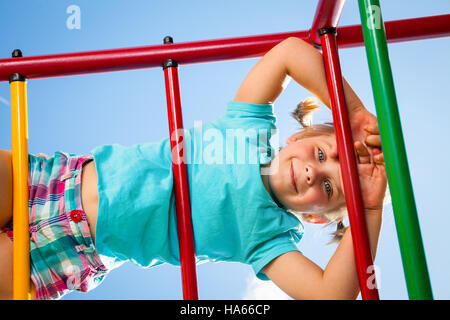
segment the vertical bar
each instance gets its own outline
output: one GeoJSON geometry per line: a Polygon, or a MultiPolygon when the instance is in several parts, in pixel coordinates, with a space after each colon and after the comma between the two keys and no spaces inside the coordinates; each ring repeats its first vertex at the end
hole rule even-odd
{"type": "Polygon", "coordinates": [[[328,88],[331,102],[333,118],[334,121],[342,175],[350,223],[358,277],[362,298],[366,300],[379,300],[377,286],[370,287],[366,284],[371,283],[370,276],[373,280],[373,275],[369,271],[369,267],[373,265],[372,257],[365,218],[363,202],[360,189],[359,178],[354,153],[354,146],[350,124],[348,117],[338,53],[336,41],[336,28],[329,28],[325,29],[321,29],[321,41],[328,88]]]}
{"type": "Polygon", "coordinates": [[[433,299],[432,293],[419,224],[406,153],[390,63],[380,5],[378,0],[359,0],[359,6],[364,38],[374,97],[378,118],[392,201],[399,243],[407,286],[410,299],[433,299]]]}
{"type": "Polygon", "coordinates": [[[17,73],[10,76],[11,102],[12,152],[13,186],[13,228],[14,232],[13,251],[13,300],[30,300],[30,247],[29,224],[28,193],[28,140],[27,117],[26,80],[24,77],[17,73]]]}
{"type": "MultiPolygon", "coordinates": [[[[178,74],[178,65],[176,61],[169,59],[164,62],[163,67],[164,70],[168,113],[170,138],[172,155],[172,166],[174,177],[174,184],[177,215],[177,224],[180,254],[180,259],[183,289],[183,298],[186,300],[198,300],[197,279],[195,261],[195,252],[192,221],[191,214],[189,187],[186,163],[185,161],[186,157],[184,145],[183,127],[178,74]]],[[[170,37],[166,37],[164,40],[167,44],[172,42],[170,37]]]]}

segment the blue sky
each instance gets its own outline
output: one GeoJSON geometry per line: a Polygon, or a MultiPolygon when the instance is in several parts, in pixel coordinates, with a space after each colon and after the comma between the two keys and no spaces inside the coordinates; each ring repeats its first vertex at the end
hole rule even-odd
{"type": "MultiPolygon", "coordinates": [[[[273,1],[204,0],[178,1],[168,7],[165,1],[74,0],[0,1],[0,58],[10,57],[13,49],[20,48],[25,56],[161,44],[165,35],[171,35],[175,42],[182,42],[302,30],[310,28],[317,1],[282,1],[276,5],[273,1]],[[71,5],[78,5],[81,11],[81,29],[67,29],[66,22],[69,15],[65,10],[71,5]]],[[[74,153],[87,153],[98,145],[116,143],[127,145],[158,140],[167,136],[168,130],[163,72],[159,67],[155,69],[34,80],[28,81],[29,133],[29,152],[52,154],[58,150],[74,153]]],[[[415,198],[434,295],[435,299],[450,299],[450,256],[448,252],[449,240],[446,236],[450,223],[450,211],[447,205],[450,151],[448,147],[450,111],[447,97],[449,68],[448,55],[450,40],[446,38],[389,45],[389,50],[415,198]]],[[[185,128],[193,127],[195,120],[212,121],[224,113],[227,101],[232,100],[240,84],[257,59],[248,59],[206,64],[186,65],[179,68],[185,128]]],[[[64,299],[182,299],[180,268],[168,264],[144,270],[128,263],[111,272],[100,286],[87,294],[75,293],[67,295],[64,299]]],[[[207,263],[197,266],[199,295],[203,299],[284,298],[268,282],[263,285],[256,281],[250,266],[236,263],[207,263]]],[[[384,299],[408,299],[392,210],[389,204],[385,209],[376,263],[379,267],[380,297],[384,299]]],[[[375,112],[365,52],[363,48],[340,50],[343,74],[358,94],[369,111],[375,112]]],[[[450,5],[448,0],[422,1],[395,0],[381,2],[384,21],[450,13],[450,5]]],[[[282,142],[299,127],[288,115],[296,104],[310,94],[293,81],[275,103],[280,138],[282,142]]],[[[298,246],[303,253],[324,268],[337,246],[326,244],[330,230],[306,224],[306,234],[298,246]]],[[[11,149],[10,102],[9,84],[0,83],[0,149],[11,149]]],[[[361,23],[356,1],[348,1],[339,24],[344,25],[361,23]]],[[[315,122],[332,121],[331,113],[325,106],[314,117],[315,122]]]]}

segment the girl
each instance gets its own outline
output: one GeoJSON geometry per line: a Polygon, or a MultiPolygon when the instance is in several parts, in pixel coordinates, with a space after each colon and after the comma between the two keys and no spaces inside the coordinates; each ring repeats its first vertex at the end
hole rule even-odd
{"type": "MultiPolygon", "coordinates": [[[[287,145],[275,155],[269,141],[275,125],[273,105],[290,77],[318,97],[325,105],[330,106],[321,53],[298,38],[288,38],[271,49],[249,72],[223,117],[206,125],[185,131],[185,158],[188,168],[196,257],[197,261],[236,261],[250,264],[259,279],[271,280],[294,299],[355,299],[359,292],[350,229],[344,229],[342,223],[345,212],[345,203],[334,129],[329,125],[310,125],[309,118],[317,106],[311,99],[301,103],[293,115],[305,129],[287,138],[287,145]],[[298,217],[308,222],[337,222],[342,240],[324,271],[300,253],[296,245],[302,237],[303,227],[298,217]]],[[[131,146],[107,145],[96,148],[87,157],[58,152],[52,158],[42,155],[29,155],[31,285],[35,299],[55,299],[72,290],[87,291],[97,286],[111,269],[129,260],[143,267],[149,267],[166,262],[179,266],[179,259],[173,186],[170,141],[166,139],[159,142],[131,146]]],[[[343,82],[354,138],[371,248],[374,258],[381,224],[382,205],[387,183],[376,117],[368,112],[348,84],[343,82]]],[[[7,150],[0,153],[0,226],[4,232],[0,234],[0,298],[11,298],[12,294],[11,157],[7,150]]]]}

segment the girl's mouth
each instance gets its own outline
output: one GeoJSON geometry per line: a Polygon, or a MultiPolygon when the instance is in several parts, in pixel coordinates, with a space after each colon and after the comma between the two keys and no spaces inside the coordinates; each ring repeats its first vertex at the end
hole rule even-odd
{"type": "Polygon", "coordinates": [[[292,161],[291,162],[290,170],[291,182],[296,192],[297,194],[298,192],[298,190],[296,184],[295,172],[294,171],[292,161]]]}

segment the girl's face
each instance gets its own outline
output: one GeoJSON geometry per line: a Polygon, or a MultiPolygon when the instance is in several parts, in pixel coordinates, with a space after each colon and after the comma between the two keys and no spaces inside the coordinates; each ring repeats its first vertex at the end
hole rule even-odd
{"type": "Polygon", "coordinates": [[[272,191],[280,202],[287,208],[298,211],[308,213],[320,213],[335,209],[345,203],[345,198],[343,192],[342,181],[336,141],[334,135],[322,135],[313,137],[301,138],[301,133],[296,133],[287,139],[287,146],[280,150],[277,156],[271,163],[271,173],[268,177],[272,191]]]}

